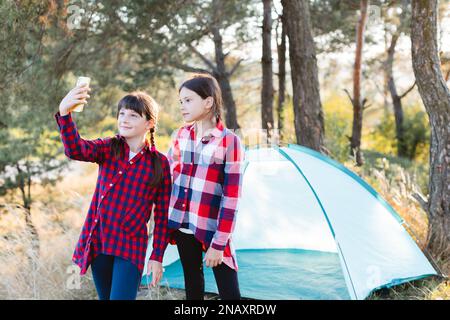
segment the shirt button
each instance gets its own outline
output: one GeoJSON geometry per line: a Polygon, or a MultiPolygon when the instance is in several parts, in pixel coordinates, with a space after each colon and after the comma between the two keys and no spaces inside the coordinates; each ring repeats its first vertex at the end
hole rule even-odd
{"type": "Polygon", "coordinates": [[[122,174],[122,171],[119,171],[119,174],[122,174]]]}
{"type": "Polygon", "coordinates": [[[185,207],[185,204],[182,204],[182,207],[185,207]]]}
{"type": "Polygon", "coordinates": [[[94,222],[97,223],[98,221],[98,219],[95,219],[94,222]]]}
{"type": "Polygon", "coordinates": [[[133,164],[133,161],[130,161],[130,164],[133,164]]]}
{"type": "Polygon", "coordinates": [[[110,183],[110,187],[114,186],[112,185],[114,184],[110,183]]]}
{"type": "Polygon", "coordinates": [[[104,197],[102,194],[101,198],[103,199],[104,197]]]}
{"type": "Polygon", "coordinates": [[[188,192],[188,189],[186,187],[185,192],[188,192]]]}
{"type": "Polygon", "coordinates": [[[143,154],[143,151],[139,152],[142,154],[143,154]]]}

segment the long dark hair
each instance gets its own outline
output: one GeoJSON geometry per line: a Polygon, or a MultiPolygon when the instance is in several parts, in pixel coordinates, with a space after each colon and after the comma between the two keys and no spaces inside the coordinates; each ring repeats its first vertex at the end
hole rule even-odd
{"type": "Polygon", "coordinates": [[[206,99],[208,97],[213,97],[213,105],[210,112],[212,112],[217,122],[221,119],[221,111],[223,107],[222,93],[219,85],[216,79],[212,75],[205,73],[198,73],[193,75],[182,83],[178,91],[180,92],[183,87],[185,87],[190,90],[196,92],[202,99],[206,99]]]}
{"type": "MultiPolygon", "coordinates": [[[[135,91],[123,97],[118,103],[116,119],[118,117],[122,108],[132,110],[149,120],[153,120],[156,128],[158,111],[159,107],[155,100],[145,92],[135,91]]],[[[155,147],[154,136],[155,129],[151,127],[146,138],[151,146],[151,153],[154,174],[150,182],[151,187],[159,185],[162,179],[163,172],[162,167],[162,161],[155,147]]],[[[116,136],[112,138],[111,147],[113,157],[118,158],[122,156],[124,150],[123,141],[116,136]]]]}

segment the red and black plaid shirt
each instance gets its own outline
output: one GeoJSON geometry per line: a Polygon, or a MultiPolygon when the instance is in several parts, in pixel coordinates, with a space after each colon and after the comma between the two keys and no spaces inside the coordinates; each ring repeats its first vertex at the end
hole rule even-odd
{"type": "Polygon", "coordinates": [[[116,137],[123,140],[122,156],[118,160],[112,155],[111,146],[112,137],[87,140],[80,137],[75,124],[70,114],[62,117],[59,112],[54,115],[60,130],[66,156],[71,159],[99,163],[99,172],[96,187],[83,228],[74,252],[72,260],[81,268],[81,274],[85,274],[93,259],[100,253],[107,255],[117,256],[130,261],[137,266],[141,274],[144,268],[148,237],[147,225],[154,205],[153,249],[150,259],[162,262],[163,256],[168,243],[168,232],[167,225],[169,204],[171,192],[171,181],[170,166],[166,156],[158,152],[158,156],[162,159],[163,179],[159,187],[150,187],[150,180],[154,174],[150,149],[148,144],[129,161],[129,147],[124,138],[118,134],[116,137]]]}

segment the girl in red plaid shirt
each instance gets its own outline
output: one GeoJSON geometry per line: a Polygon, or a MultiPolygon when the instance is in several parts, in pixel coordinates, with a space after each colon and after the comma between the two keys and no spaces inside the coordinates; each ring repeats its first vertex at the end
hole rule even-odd
{"type": "Polygon", "coordinates": [[[154,208],[153,250],[149,262],[149,272],[153,272],[152,285],[156,286],[162,275],[162,258],[168,242],[167,218],[171,189],[171,179],[169,162],[166,157],[155,149],[154,138],[158,107],[155,101],[148,95],[142,92],[135,92],[127,95],[119,101],[117,113],[118,134],[112,137],[89,140],[81,138],[71,115],[71,111],[79,104],[86,104],[91,89],[86,85],[73,88],[60,103],[59,110],[55,115],[66,155],[73,160],[95,162],[100,166],[96,187],[87,216],[72,259],[81,269],[83,275],[90,264],[95,285],[100,299],[135,299],[142,275],[148,240],[147,223],[154,208]]]}
{"type": "Polygon", "coordinates": [[[220,88],[215,78],[206,74],[197,74],[183,83],[179,89],[182,116],[187,124],[177,131],[168,153],[168,157],[171,167],[173,182],[169,211],[169,227],[172,231],[170,242],[177,245],[184,274],[186,299],[204,299],[204,285],[203,260],[207,267],[212,267],[221,299],[240,299],[240,293],[237,274],[238,266],[232,238],[241,190],[244,152],[239,137],[223,125],[221,118],[222,99],[220,88]]]}

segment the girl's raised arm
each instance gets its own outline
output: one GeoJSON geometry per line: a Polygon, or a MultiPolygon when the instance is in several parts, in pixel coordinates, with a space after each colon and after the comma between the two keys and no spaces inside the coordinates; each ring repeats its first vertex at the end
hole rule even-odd
{"type": "Polygon", "coordinates": [[[69,92],[60,103],[59,110],[55,115],[55,118],[59,128],[61,137],[64,147],[66,156],[75,160],[100,163],[104,160],[106,152],[106,147],[109,143],[111,139],[109,138],[103,139],[99,138],[94,140],[86,140],[80,137],[75,123],[72,118],[70,111],[80,103],[86,103],[86,99],[89,98],[89,89],[86,85],[76,87],[69,92]]]}

